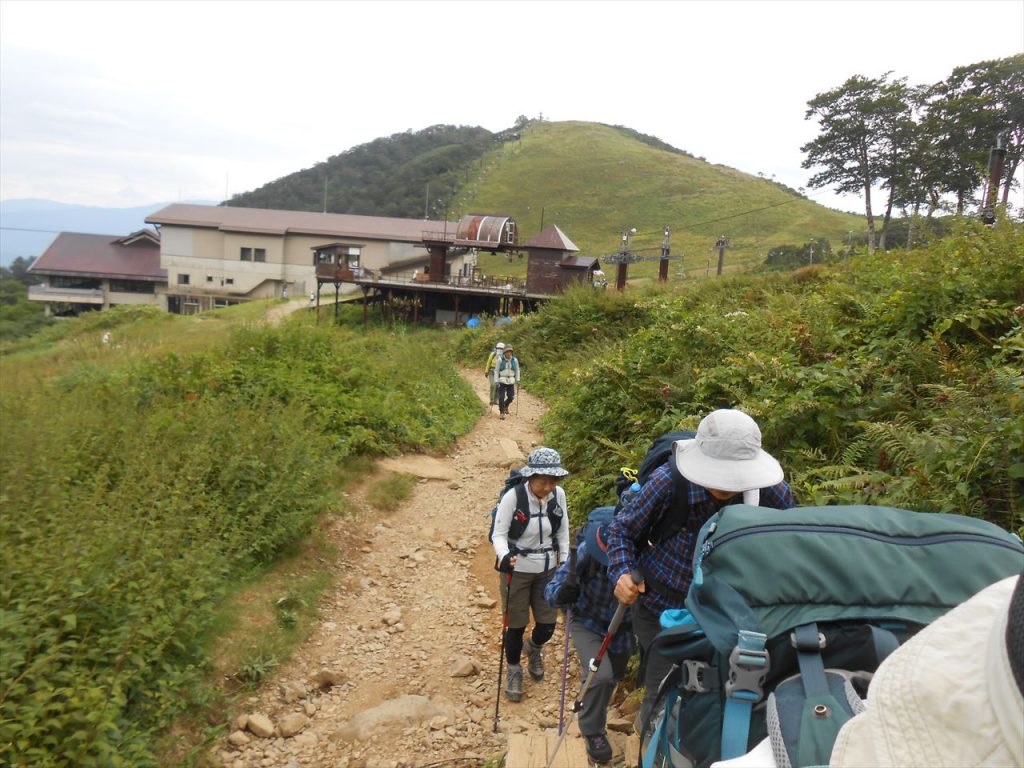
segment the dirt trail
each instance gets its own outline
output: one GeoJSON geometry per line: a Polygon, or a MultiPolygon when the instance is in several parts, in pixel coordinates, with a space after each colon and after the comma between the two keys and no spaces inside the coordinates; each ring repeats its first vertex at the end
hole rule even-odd
{"type": "MultiPolygon", "coordinates": [[[[521,467],[528,451],[542,443],[537,424],[543,410],[541,402],[522,392],[508,420],[499,420],[496,407],[485,413],[473,430],[441,457],[408,456],[382,462],[384,470],[409,472],[421,478],[412,495],[399,509],[381,513],[371,510],[356,491],[351,497],[360,511],[358,521],[341,521],[331,533],[342,549],[344,562],[336,590],[324,600],[318,626],[290,663],[243,705],[232,733],[215,745],[216,762],[231,768],[321,766],[344,768],[409,768],[434,764],[473,765],[506,750],[507,732],[557,727],[559,711],[563,633],[561,620],[546,653],[547,675],[539,684],[526,679],[523,702],[501,701],[499,734],[492,733],[497,685],[501,615],[493,553],[486,539],[488,513],[513,461],[521,467]],[[374,730],[360,713],[382,705],[401,714],[374,730]],[[347,681],[322,690],[310,681],[320,670],[343,675],[347,681]],[[277,733],[259,737],[260,721],[247,715],[265,714],[277,733]],[[294,736],[281,738],[287,716],[302,729],[294,736]],[[407,695],[429,697],[429,701],[399,698],[407,695]]],[[[488,383],[478,370],[464,375],[486,404],[488,383]]],[[[578,686],[575,664],[570,664],[569,704],[578,686]]]]}

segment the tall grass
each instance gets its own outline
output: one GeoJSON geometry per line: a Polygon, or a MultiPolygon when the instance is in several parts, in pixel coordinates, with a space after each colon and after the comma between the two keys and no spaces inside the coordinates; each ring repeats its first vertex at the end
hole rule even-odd
{"type": "MultiPolygon", "coordinates": [[[[636,466],[654,437],[674,427],[695,427],[701,416],[718,407],[741,407],[761,424],[765,447],[780,459],[802,503],[872,503],[976,515],[1017,530],[1024,526],[1024,303],[1024,233],[1004,221],[995,231],[965,223],[957,234],[910,254],[865,256],[834,267],[816,267],[782,275],[732,277],[658,291],[637,291],[616,298],[581,290],[500,331],[503,341],[512,341],[523,364],[523,381],[552,404],[544,423],[547,438],[574,471],[567,484],[576,516],[613,499],[613,477],[621,465],[636,466]]],[[[461,354],[480,361],[499,333],[491,330],[462,341],[461,354]]]]}
{"type": "MultiPolygon", "coordinates": [[[[155,740],[173,717],[191,706],[204,674],[214,608],[230,583],[273,562],[334,504],[332,493],[348,459],[444,445],[471,426],[481,406],[443,354],[443,340],[435,334],[354,333],[296,322],[277,328],[244,325],[223,338],[151,355],[140,351],[152,329],[121,325],[112,348],[94,348],[91,317],[77,337],[73,324],[45,351],[26,349],[4,360],[0,415],[4,438],[0,462],[0,675],[0,764],[134,766],[153,764],[155,740]]],[[[177,323],[182,330],[216,319],[177,323]]]]}

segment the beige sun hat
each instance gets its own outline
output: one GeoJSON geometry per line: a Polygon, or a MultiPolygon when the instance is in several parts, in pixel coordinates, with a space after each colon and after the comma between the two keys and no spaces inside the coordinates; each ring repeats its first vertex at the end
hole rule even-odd
{"type": "Polygon", "coordinates": [[[695,439],[677,441],[674,450],[675,461],[680,473],[688,480],[703,487],[728,492],[746,492],[775,485],[782,481],[784,474],[779,462],[761,448],[761,431],[752,417],[736,409],[720,409],[709,414],[700,422],[695,439]]]}

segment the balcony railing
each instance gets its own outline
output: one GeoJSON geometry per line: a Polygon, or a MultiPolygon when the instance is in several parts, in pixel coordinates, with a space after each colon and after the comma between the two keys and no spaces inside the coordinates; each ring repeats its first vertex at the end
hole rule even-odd
{"type": "Polygon", "coordinates": [[[78,303],[103,303],[103,289],[93,289],[60,287],[45,285],[29,286],[28,295],[29,300],[40,301],[78,303]]]}

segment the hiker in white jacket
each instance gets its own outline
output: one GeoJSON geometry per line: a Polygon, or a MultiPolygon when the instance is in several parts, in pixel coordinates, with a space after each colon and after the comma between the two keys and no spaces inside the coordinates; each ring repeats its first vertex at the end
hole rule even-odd
{"type": "Polygon", "coordinates": [[[529,674],[536,681],[543,680],[544,668],[541,647],[553,636],[558,612],[544,600],[544,590],[559,564],[567,560],[569,549],[569,525],[565,492],[558,483],[569,473],[561,465],[560,454],[551,448],[540,447],[530,453],[527,466],[519,472],[527,481],[505,493],[500,500],[495,514],[492,541],[501,577],[501,591],[507,622],[504,644],[507,665],[506,698],[518,702],[522,697],[522,668],[520,664],[522,651],[527,650],[529,674]],[[530,637],[523,639],[532,611],[534,627],[530,637]]]}
{"type": "Polygon", "coordinates": [[[512,345],[506,345],[501,356],[494,369],[494,378],[498,388],[498,402],[501,419],[505,419],[508,414],[509,407],[515,396],[515,392],[520,380],[520,373],[518,361],[513,354],[513,349],[512,345]]]}

